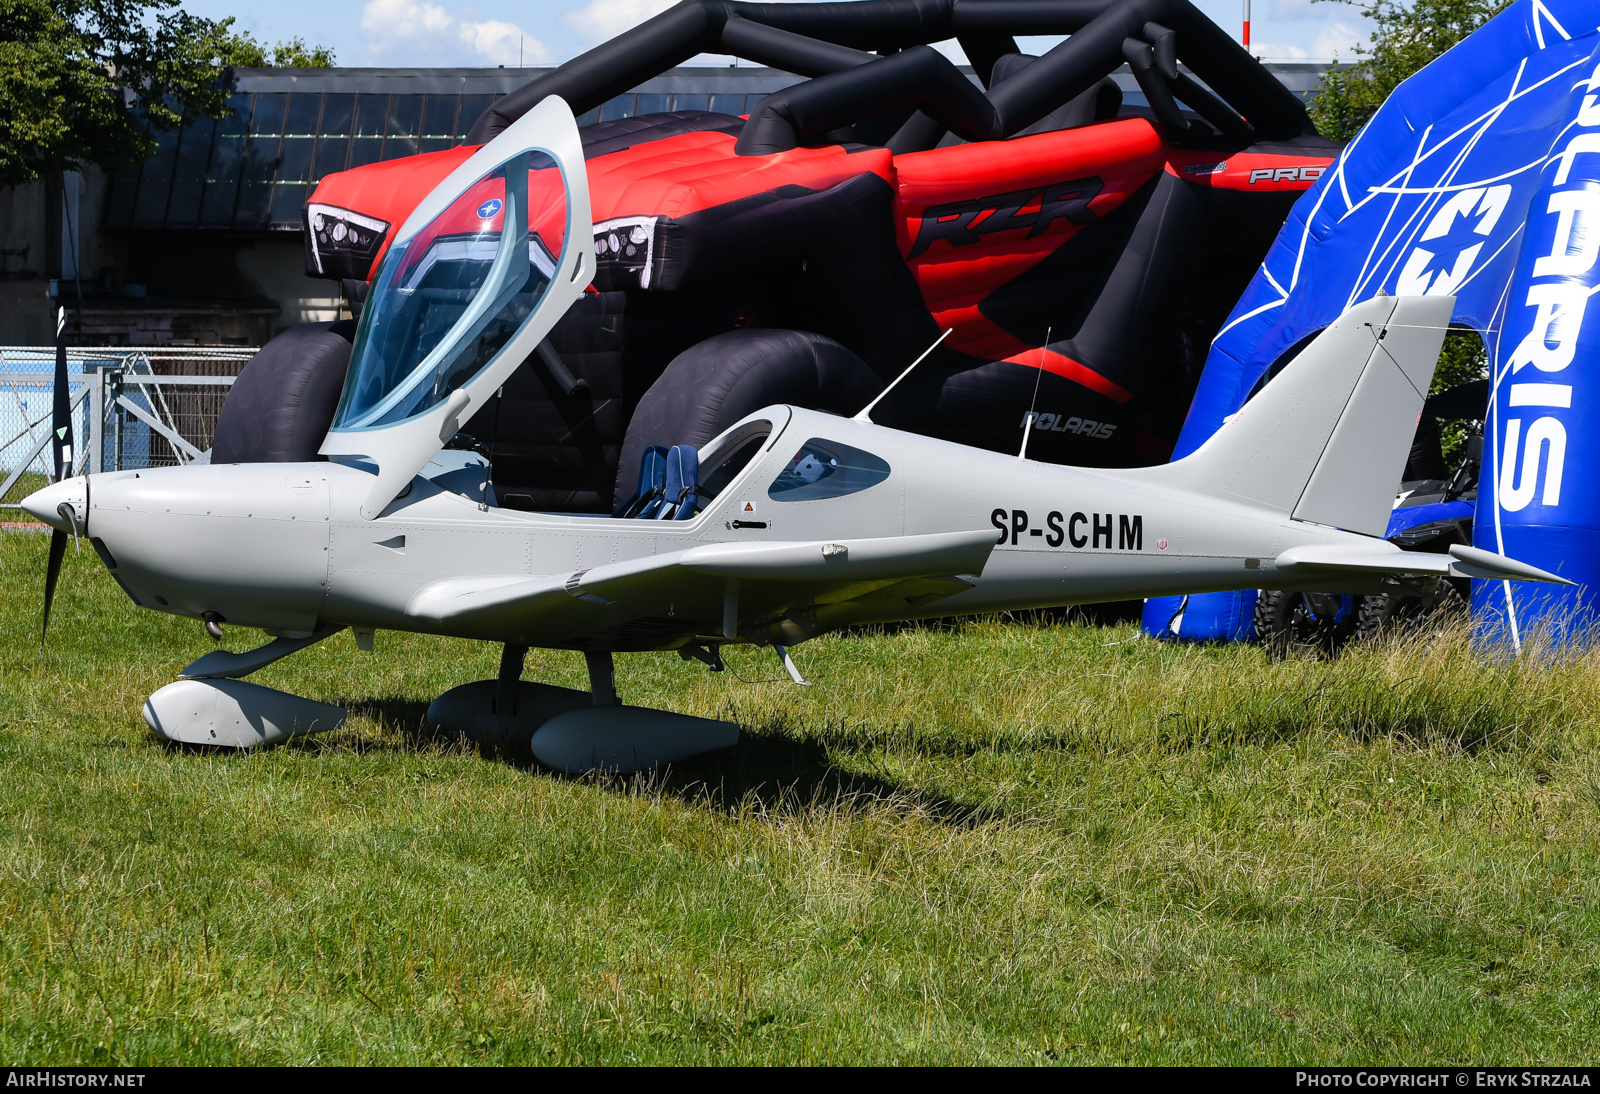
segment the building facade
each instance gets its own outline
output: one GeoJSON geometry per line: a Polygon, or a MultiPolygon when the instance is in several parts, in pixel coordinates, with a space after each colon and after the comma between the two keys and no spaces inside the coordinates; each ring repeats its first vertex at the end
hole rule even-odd
{"type": "MultiPolygon", "coordinates": [[[[322,176],[352,167],[456,146],[492,101],[547,71],[543,69],[268,69],[238,69],[229,74],[232,114],[221,120],[204,119],[160,138],[155,156],[109,176],[95,169],[0,191],[0,345],[38,345],[52,342],[56,307],[67,307],[69,340],[78,345],[260,345],[285,328],[349,314],[337,282],[306,277],[301,207],[322,176]]],[[[768,68],[680,67],[580,117],[580,124],[666,110],[703,109],[743,115],[765,96],[800,79],[768,68]]],[[[1314,95],[1325,64],[1268,64],[1281,81],[1304,98],[1314,95]]],[[[1145,103],[1130,72],[1117,76],[1128,106],[1145,103]]]]}

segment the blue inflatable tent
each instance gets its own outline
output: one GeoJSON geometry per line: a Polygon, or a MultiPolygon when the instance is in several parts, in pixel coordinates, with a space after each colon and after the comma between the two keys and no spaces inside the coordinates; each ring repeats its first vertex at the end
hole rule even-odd
{"type": "MultiPolygon", "coordinates": [[[[1474,617],[1515,644],[1533,624],[1593,625],[1600,577],[1600,485],[1591,475],[1599,442],[1584,423],[1600,424],[1600,304],[1590,304],[1600,281],[1600,2],[1518,0],[1484,27],[1400,86],[1314,187],[1299,200],[1254,279],[1215,340],[1173,458],[1193,452],[1244,401],[1273,364],[1352,305],[1378,294],[1455,294],[1453,323],[1480,331],[1487,346],[1491,383],[1475,538],[1477,546],[1517,557],[1580,582],[1575,588],[1474,581],[1474,617]]],[[[1190,640],[1247,636],[1253,594],[1208,594],[1148,602],[1145,629],[1190,640]]]]}

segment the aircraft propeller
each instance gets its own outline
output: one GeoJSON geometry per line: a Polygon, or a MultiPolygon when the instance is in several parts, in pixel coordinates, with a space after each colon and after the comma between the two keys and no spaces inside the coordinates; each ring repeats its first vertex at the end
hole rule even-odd
{"type": "MultiPolygon", "coordinates": [[[[67,375],[67,358],[65,342],[65,307],[60,307],[58,314],[51,426],[54,466],[54,481],[59,483],[73,471],[73,439],[67,375]]],[[[51,608],[58,583],[67,540],[67,532],[53,528],[49,550],[44,594],[41,645],[45,640],[51,608]]],[[[77,518],[69,504],[63,502],[58,508],[58,514],[68,522],[76,540],[77,518]]]]}

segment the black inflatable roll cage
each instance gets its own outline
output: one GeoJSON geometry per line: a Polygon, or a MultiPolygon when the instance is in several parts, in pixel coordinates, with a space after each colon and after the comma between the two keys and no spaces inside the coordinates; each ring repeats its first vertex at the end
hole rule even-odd
{"type": "Polygon", "coordinates": [[[890,122],[883,144],[898,153],[934,147],[947,130],[968,141],[998,140],[1015,135],[1098,84],[1126,61],[1140,85],[1164,139],[1181,144],[1212,138],[1211,128],[1184,115],[1179,100],[1233,142],[1285,141],[1314,131],[1301,101],[1188,0],[864,0],[818,3],[747,3],[736,0],[686,0],[500,99],[475,123],[467,142],[484,144],[549,95],[559,95],[580,115],[701,53],[727,54],[810,78],[761,100],[738,137],[738,155],[764,155],[804,145],[863,138],[846,128],[874,120],[890,122]],[[997,60],[1020,52],[1012,36],[1070,34],[1066,40],[997,83],[991,82],[997,60]],[[930,43],[957,39],[986,88],[981,91],[930,43]],[[1210,90],[1179,71],[1180,59],[1210,90]]]}

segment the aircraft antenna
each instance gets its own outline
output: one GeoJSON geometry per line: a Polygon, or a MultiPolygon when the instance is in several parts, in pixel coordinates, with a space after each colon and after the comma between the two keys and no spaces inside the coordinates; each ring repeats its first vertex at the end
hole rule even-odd
{"type": "Polygon", "coordinates": [[[871,423],[870,413],[885,396],[908,375],[952,333],[953,328],[947,328],[930,346],[865,407],[852,418],[853,421],[871,423]]]}
{"type": "Polygon", "coordinates": [[[1045,353],[1054,327],[1047,327],[1045,341],[1041,344],[1039,362],[1036,378],[1036,384],[1029,410],[1023,421],[1023,436],[1018,455],[1018,459],[1025,459],[1028,442],[1036,416],[1035,411],[1038,392],[1044,369],[1045,353]]]}

